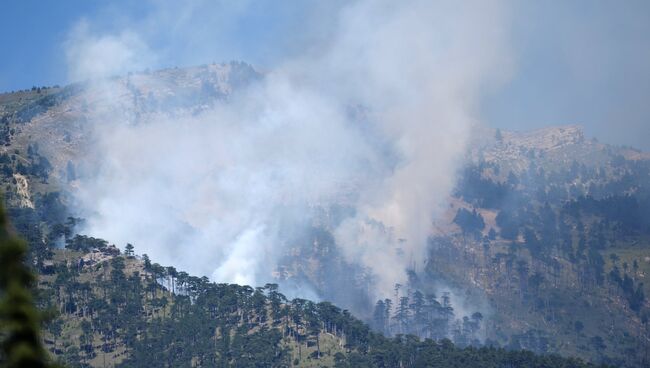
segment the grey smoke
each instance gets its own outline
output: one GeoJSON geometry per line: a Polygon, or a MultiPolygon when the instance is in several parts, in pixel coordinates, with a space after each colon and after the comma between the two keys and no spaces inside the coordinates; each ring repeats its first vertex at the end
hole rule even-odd
{"type": "MultiPolygon", "coordinates": [[[[305,219],[286,209],[347,203],[357,211],[334,230],[336,243],[346,260],[367,269],[376,281],[375,296],[389,296],[395,283],[405,283],[407,267],[425,260],[432,219],[439,214],[451,190],[473,126],[481,122],[475,111],[484,93],[508,78],[512,70],[509,46],[509,15],[504,2],[358,1],[336,8],[333,20],[319,36],[317,47],[305,45],[305,53],[280,61],[258,81],[238,89],[226,100],[196,111],[175,110],[172,114],[153,113],[135,116],[133,106],[123,97],[130,86],[106,76],[121,74],[133,67],[140,69],[162,57],[147,44],[148,34],[166,25],[148,21],[146,31],[136,27],[113,34],[97,34],[86,24],[81,24],[71,34],[67,47],[71,78],[89,80],[98,97],[91,107],[94,145],[85,162],[90,169],[75,191],[80,210],[88,219],[87,233],[121,244],[134,243],[140,253],[148,253],[154,260],[200,274],[210,275],[215,281],[259,285],[269,281],[278,259],[289,250],[281,237],[281,222],[303,226],[305,219]]],[[[229,66],[209,66],[217,72],[229,66]]],[[[136,75],[130,83],[139,84],[136,75]]]]}

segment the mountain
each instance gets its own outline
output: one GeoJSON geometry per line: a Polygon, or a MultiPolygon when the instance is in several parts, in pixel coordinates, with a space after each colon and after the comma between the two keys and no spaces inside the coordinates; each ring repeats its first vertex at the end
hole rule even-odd
{"type": "Polygon", "coordinates": [[[549,350],[636,366],[647,355],[648,290],[644,280],[650,267],[649,249],[650,221],[650,162],[648,154],[626,147],[613,147],[587,138],[578,126],[563,126],[522,133],[494,131],[482,134],[482,139],[475,143],[446,216],[438,225],[434,238],[430,266],[432,272],[484,291],[494,307],[493,336],[509,336],[507,344],[539,351],[549,350]],[[451,245],[453,251],[438,244],[451,245]]]}
{"type": "MultiPolygon", "coordinates": [[[[190,116],[234,99],[239,91],[266,77],[247,64],[237,62],[132,74],[100,83],[88,82],[62,87],[43,87],[0,95],[0,181],[13,225],[29,241],[35,269],[41,274],[41,304],[57,310],[61,316],[48,326],[48,347],[70,364],[104,365],[103,360],[140,367],[162,355],[170,365],[216,365],[219,358],[237,366],[264,359],[281,365],[298,358],[298,364],[355,366],[386,359],[384,366],[416,366],[425,357],[408,351],[423,351],[451,366],[462,359],[474,362],[493,359],[490,364],[516,364],[517,359],[548,359],[511,351],[528,350],[536,353],[578,357],[593,362],[633,367],[645,364],[650,343],[648,288],[644,280],[650,269],[650,154],[627,147],[615,147],[588,138],[579,126],[558,126],[525,133],[476,127],[457,184],[444,213],[431,226],[427,259],[414,259],[407,284],[395,286],[394,296],[374,301],[368,292],[372,281],[364,268],[349,262],[340,253],[331,229],[353,211],[344,192],[333,204],[310,203],[301,213],[307,223],[303,232],[286,231],[287,253],[281,255],[273,275],[278,283],[308,285],[315,295],[334,304],[284,300],[272,284],[260,289],[214,283],[176,271],[118,251],[106,241],[76,234],[84,220],[76,217],[74,192],[80,188],[80,179],[95,169],[87,153],[98,143],[93,138],[94,122],[111,117],[133,126],[159,117],[190,116]],[[406,334],[455,342],[417,342],[406,334]],[[211,354],[222,348],[231,352],[227,356],[211,354]],[[106,100],[120,109],[104,110],[106,100]]],[[[575,363],[553,357],[550,366],[575,363]]],[[[363,115],[362,107],[350,112],[363,115]]]]}

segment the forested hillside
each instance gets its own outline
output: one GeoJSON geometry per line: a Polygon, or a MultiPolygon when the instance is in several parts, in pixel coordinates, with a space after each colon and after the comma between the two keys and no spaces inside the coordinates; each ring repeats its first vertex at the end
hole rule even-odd
{"type": "MultiPolygon", "coordinates": [[[[309,203],[300,214],[306,225],[300,232],[285,230],[287,245],[267,286],[213,284],[203,275],[191,275],[139,254],[138,245],[116,244],[77,233],[85,221],[75,212],[74,193],[81,177],[94,169],[82,159],[94,142],[89,137],[88,117],[102,102],[93,90],[82,84],[64,87],[40,88],[0,95],[0,179],[12,224],[30,244],[31,265],[39,274],[39,304],[59,314],[46,328],[46,342],[52,353],[72,366],[152,366],[154,361],[161,366],[248,366],[263,360],[278,366],[426,366],[424,362],[439,361],[441,366],[583,366],[578,362],[545,354],[579,357],[587,361],[633,367],[647,365],[650,329],[648,325],[650,285],[645,279],[650,269],[650,155],[631,148],[610,146],[587,138],[579,127],[555,127],[533,132],[477,131],[444,214],[431,225],[427,259],[413,259],[408,282],[393,286],[390,298],[372,299],[372,278],[364,268],[347,261],[338,248],[332,229],[353,212],[348,188],[332,204],[309,203]],[[294,283],[307,286],[321,302],[283,298],[278,286],[294,283]]],[[[198,114],[212,105],[231,99],[237,88],[263,77],[247,64],[235,63],[136,74],[115,81],[121,87],[118,102],[132,125],[156,116],[198,114]]]]}
{"type": "Polygon", "coordinates": [[[0,328],[3,350],[0,354],[0,365],[11,367],[45,367],[46,357],[39,341],[42,335],[53,360],[67,367],[156,367],[185,366],[284,367],[289,366],[378,367],[470,367],[511,366],[544,367],[590,367],[581,361],[553,356],[537,356],[530,352],[488,348],[459,348],[447,339],[436,341],[403,334],[389,339],[328,301],[317,303],[302,299],[289,300],[279,292],[277,283],[258,287],[211,283],[204,277],[200,278],[151,262],[148,256],[135,256],[133,245],[127,244],[124,254],[106,241],[73,233],[75,218],[57,227],[65,240],[64,248],[35,248],[27,258],[27,244],[6,234],[12,231],[0,211],[0,263],[4,267],[1,279],[0,328]],[[34,277],[24,261],[39,271],[37,297],[41,312],[35,312],[30,295],[34,277]],[[38,322],[45,322],[45,333],[38,331],[38,322]]]}
{"type": "Polygon", "coordinates": [[[649,304],[646,296],[650,291],[645,279],[650,267],[650,162],[646,153],[624,147],[611,147],[586,138],[578,127],[557,127],[530,133],[497,132],[473,150],[472,160],[463,173],[447,217],[457,227],[440,230],[432,242],[430,272],[478,287],[486,292],[494,310],[490,338],[505,342],[512,347],[522,347],[536,351],[558,351],[635,366],[647,361],[649,304]]]}
{"type": "MultiPolygon", "coordinates": [[[[650,345],[648,283],[644,281],[650,269],[650,155],[628,147],[615,147],[585,138],[580,127],[564,126],[529,132],[478,131],[445,215],[432,225],[429,257],[422,263],[415,262],[407,285],[395,285],[393,297],[376,301],[356,300],[357,305],[366,305],[374,311],[366,317],[375,329],[390,335],[409,333],[424,337],[448,337],[462,346],[480,343],[518,349],[522,348],[541,353],[554,352],[631,367],[646,364],[650,345]]],[[[289,259],[286,267],[294,273],[307,275],[324,294],[339,298],[343,290],[329,290],[327,285],[332,276],[325,270],[344,269],[350,276],[343,284],[350,290],[363,290],[364,285],[354,273],[360,271],[338,260],[331,238],[315,230],[298,251],[302,259],[289,259]],[[312,271],[314,262],[320,267],[312,271]]],[[[335,208],[318,217],[323,228],[333,228],[332,221],[341,210],[335,208]]]]}
{"type": "Polygon", "coordinates": [[[488,347],[458,348],[449,339],[423,341],[412,335],[399,335],[388,338],[329,302],[314,302],[302,299],[289,300],[279,292],[276,283],[257,288],[230,284],[217,284],[153,262],[145,255],[135,257],[133,247],[128,245],[125,255],[103,240],[76,235],[67,237],[65,249],[55,249],[42,268],[40,278],[40,300],[43,307],[57,312],[58,316],[46,326],[45,341],[51,352],[70,367],[95,366],[145,367],[212,366],[256,367],[317,366],[350,367],[488,367],[511,366],[542,367],[584,367],[591,366],[577,360],[488,347]]]}

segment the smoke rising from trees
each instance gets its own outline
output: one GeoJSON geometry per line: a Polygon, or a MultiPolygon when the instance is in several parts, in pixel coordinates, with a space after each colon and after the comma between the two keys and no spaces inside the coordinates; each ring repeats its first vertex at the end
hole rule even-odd
{"type": "MultiPolygon", "coordinates": [[[[115,34],[96,34],[86,22],[72,30],[67,45],[70,74],[73,79],[86,79],[98,98],[89,105],[94,145],[85,162],[86,172],[75,191],[80,210],[88,220],[85,232],[120,244],[133,243],[138,251],[165,263],[200,274],[210,275],[215,281],[259,285],[269,281],[277,261],[292,246],[285,240],[287,229],[301,230],[308,221],[301,209],[345,204],[354,210],[333,229],[337,246],[346,261],[366,269],[375,280],[374,297],[389,296],[394,284],[407,282],[406,269],[413,263],[424,263],[432,219],[438,215],[452,189],[472,127],[481,122],[475,111],[482,95],[511,75],[507,6],[501,2],[359,1],[329,9],[332,21],[313,32],[306,21],[305,30],[319,35],[317,44],[304,45],[304,54],[291,53],[268,72],[247,71],[246,81],[230,92],[229,96],[210,106],[195,100],[198,110],[170,108],[148,113],[126,96],[134,87],[142,91],[166,88],[144,75],[110,81],[106,77],[161,58],[156,48],[147,44],[150,35],[167,24],[148,19],[145,28],[133,26],[115,34]]],[[[210,66],[224,75],[243,65],[210,66]]],[[[169,13],[166,3],[161,3],[160,15],[169,13]]],[[[188,32],[189,44],[198,42],[188,32]]]]}

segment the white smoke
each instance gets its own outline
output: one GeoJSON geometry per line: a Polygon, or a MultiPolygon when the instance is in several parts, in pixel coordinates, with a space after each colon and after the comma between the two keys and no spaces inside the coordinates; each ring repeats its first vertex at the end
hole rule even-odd
{"type": "MultiPolygon", "coordinates": [[[[76,194],[88,222],[87,232],[121,244],[134,243],[140,253],[148,253],[155,260],[201,274],[211,275],[215,281],[260,284],[267,282],[278,258],[287,251],[278,230],[279,221],[294,221],[297,227],[304,221],[286,208],[335,203],[353,187],[356,215],[344,221],[334,234],[345,258],[370,270],[377,281],[377,295],[386,296],[395,283],[404,283],[408,264],[424,260],[432,221],[449,195],[472,126],[477,123],[476,108],[482,94],[509,74],[508,15],[503,2],[357,1],[338,9],[325,38],[315,47],[305,45],[305,54],[282,61],[259,82],[234,93],[229,100],[197,112],[142,116],[135,124],[118,90],[125,87],[114,81],[100,87],[113,92],[105,99],[104,113],[93,115],[95,150],[87,156],[94,166],[93,175],[84,177],[76,194]],[[350,114],[350,106],[360,106],[365,115],[361,122],[350,114]]],[[[88,27],[78,27],[69,48],[71,76],[78,78],[104,77],[135,61],[159,59],[135,31],[125,30],[116,35],[87,35],[88,27]]]]}
{"type": "Polygon", "coordinates": [[[393,142],[403,158],[394,172],[369,191],[364,191],[358,206],[358,216],[345,222],[337,233],[339,244],[356,244],[344,248],[347,255],[374,270],[385,296],[395,282],[406,281],[405,269],[414,261],[422,262],[425,258],[432,217],[437,214],[452,189],[458,165],[471,129],[475,122],[475,108],[482,89],[486,84],[502,78],[509,69],[508,51],[506,45],[504,10],[492,2],[454,4],[448,3],[416,2],[400,5],[363,1],[344,13],[341,32],[332,53],[332,64],[354,67],[346,78],[365,103],[377,109],[380,128],[393,142]],[[383,229],[370,225],[369,218],[390,227],[391,236],[385,236],[383,229]]]}
{"type": "Polygon", "coordinates": [[[69,73],[72,80],[93,80],[126,74],[128,71],[144,69],[154,62],[154,54],[147,46],[137,33],[125,30],[117,34],[99,35],[93,35],[90,31],[90,27],[87,20],[81,20],[70,33],[65,45],[66,57],[70,66],[69,73]]]}

